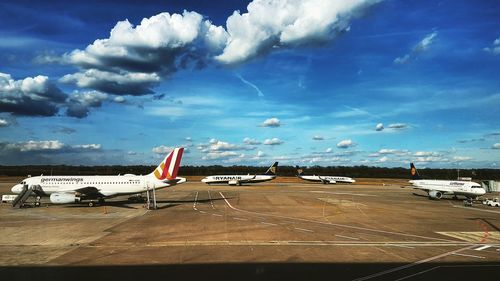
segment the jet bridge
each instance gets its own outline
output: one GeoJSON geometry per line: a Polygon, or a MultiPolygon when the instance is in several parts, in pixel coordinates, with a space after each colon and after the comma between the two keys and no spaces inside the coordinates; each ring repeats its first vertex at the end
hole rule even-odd
{"type": "MultiPolygon", "coordinates": [[[[36,194],[41,191],[42,191],[40,186],[39,185],[35,185],[27,186],[29,185],[24,185],[22,190],[17,197],[13,200],[12,205],[13,208],[21,208],[25,205],[24,204],[28,199],[31,195],[36,194]]],[[[35,203],[35,207],[40,205],[40,197],[37,195],[35,203]]]]}

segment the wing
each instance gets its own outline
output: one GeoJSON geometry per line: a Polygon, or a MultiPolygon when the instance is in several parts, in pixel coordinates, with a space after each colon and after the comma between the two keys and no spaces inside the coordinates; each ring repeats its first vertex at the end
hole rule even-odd
{"type": "Polygon", "coordinates": [[[90,187],[85,187],[77,189],[74,189],[60,190],[57,192],[64,193],[68,193],[72,192],[79,193],[86,196],[103,196],[101,195],[98,188],[89,186],[90,187]]]}

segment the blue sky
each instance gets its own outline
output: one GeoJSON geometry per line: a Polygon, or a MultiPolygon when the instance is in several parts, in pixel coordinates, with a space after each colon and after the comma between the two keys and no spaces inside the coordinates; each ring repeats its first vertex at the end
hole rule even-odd
{"type": "Polygon", "coordinates": [[[425,167],[497,168],[500,157],[500,5],[494,1],[402,1],[391,0],[323,1],[317,0],[229,1],[131,1],[42,1],[1,1],[0,13],[0,165],[40,164],[156,164],[174,145],[187,147],[183,163],[191,165],[267,165],[274,161],[287,165],[357,165],[406,167],[411,160],[425,167]]]}

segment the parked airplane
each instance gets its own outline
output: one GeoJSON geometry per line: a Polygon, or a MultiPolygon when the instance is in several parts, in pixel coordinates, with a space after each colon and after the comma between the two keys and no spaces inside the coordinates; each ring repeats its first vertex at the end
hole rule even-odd
{"type": "Polygon", "coordinates": [[[420,189],[425,191],[428,193],[429,199],[441,199],[443,195],[452,195],[456,196],[459,195],[464,196],[468,198],[476,198],[486,193],[485,189],[481,187],[481,185],[477,183],[469,181],[458,181],[436,180],[430,180],[422,179],[413,163],[410,163],[410,171],[412,179],[408,182],[411,183],[415,189],[420,189]]]}
{"type": "Polygon", "coordinates": [[[349,177],[335,176],[327,176],[313,175],[311,176],[303,175],[303,170],[301,169],[297,166],[297,177],[304,180],[309,181],[317,182],[321,182],[324,184],[335,184],[338,182],[349,183],[353,183],[356,181],[355,180],[349,177]]]}
{"type": "Polygon", "coordinates": [[[103,203],[105,198],[108,198],[123,195],[131,195],[140,194],[152,189],[159,189],[186,182],[185,178],[177,177],[178,172],[183,153],[184,148],[174,148],[165,158],[152,173],[143,176],[129,174],[113,176],[39,176],[26,178],[20,183],[11,188],[11,192],[18,194],[25,192],[30,188],[38,196],[49,196],[52,203],[60,204],[80,202],[83,200],[89,200],[88,205],[93,207],[96,202],[103,203]]]}
{"type": "Polygon", "coordinates": [[[278,162],[275,162],[265,173],[264,175],[217,175],[205,177],[201,181],[207,184],[217,184],[224,183],[230,185],[241,185],[245,183],[255,183],[269,181],[275,179],[277,170],[278,162]]]}

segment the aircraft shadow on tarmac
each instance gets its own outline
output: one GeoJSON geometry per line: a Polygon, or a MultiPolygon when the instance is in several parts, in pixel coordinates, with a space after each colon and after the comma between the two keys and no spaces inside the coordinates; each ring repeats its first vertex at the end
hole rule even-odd
{"type": "MultiPolygon", "coordinates": [[[[192,199],[168,200],[157,200],[157,205],[158,203],[157,209],[164,209],[173,207],[185,204],[192,204],[196,202],[199,203],[208,203],[211,201],[217,201],[224,200],[224,198],[214,198],[210,199],[200,199],[196,200],[192,199]],[[161,204],[167,204],[162,206],[161,204]]],[[[116,200],[112,201],[106,201],[98,206],[109,206],[130,209],[140,209],[145,202],[131,202],[128,200],[116,200]],[[134,207],[129,205],[141,206],[139,207],[134,207]]],[[[84,203],[80,204],[65,205],[66,208],[90,208],[84,203]]],[[[229,197],[225,199],[230,199],[233,197],[229,197]]]]}

